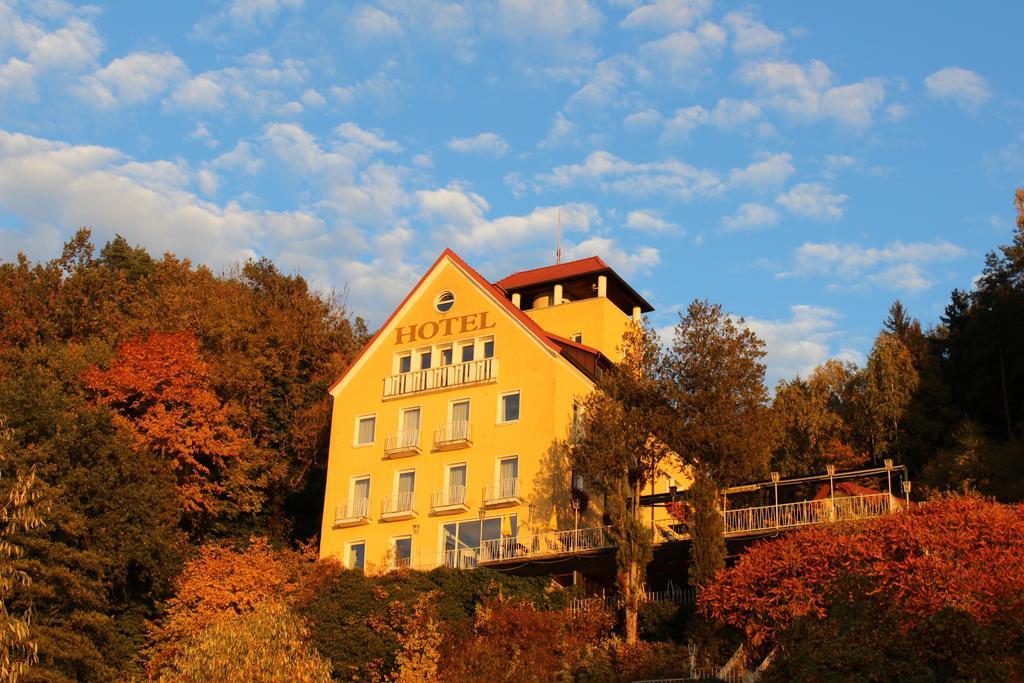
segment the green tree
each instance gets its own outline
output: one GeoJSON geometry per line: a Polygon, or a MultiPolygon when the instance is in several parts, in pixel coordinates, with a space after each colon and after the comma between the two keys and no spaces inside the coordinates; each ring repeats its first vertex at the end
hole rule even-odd
{"type": "Polygon", "coordinates": [[[573,471],[583,476],[588,488],[603,496],[617,546],[616,558],[619,584],[625,607],[625,632],[627,642],[636,642],[638,635],[638,616],[645,570],[652,556],[653,542],[650,526],[640,518],[640,495],[643,487],[656,478],[667,455],[667,448],[656,436],[668,420],[658,374],[662,354],[654,331],[640,324],[631,324],[624,336],[622,348],[622,361],[600,379],[596,390],[582,400],[580,429],[571,450],[573,471]]]}
{"type": "Polygon", "coordinates": [[[12,478],[10,469],[16,445],[12,430],[5,427],[5,419],[0,415],[0,679],[12,683],[16,683],[38,659],[38,649],[31,636],[30,621],[31,609],[11,610],[11,599],[17,591],[30,585],[32,579],[15,562],[23,553],[23,548],[13,541],[18,531],[26,531],[40,527],[43,523],[37,507],[38,494],[34,469],[16,470],[12,478]]]}
{"type": "MultiPolygon", "coordinates": [[[[674,410],[674,418],[664,426],[665,440],[683,464],[690,467],[700,481],[698,502],[704,506],[716,505],[719,486],[732,484],[764,474],[773,448],[774,434],[764,377],[764,344],[745,324],[743,318],[735,319],[723,313],[721,306],[698,300],[691,304],[676,326],[673,344],[667,355],[664,373],[664,391],[674,410]]],[[[708,571],[719,564],[717,558],[724,557],[724,537],[709,523],[695,527],[691,553],[691,566],[700,567],[698,579],[704,580],[708,571]]],[[[708,520],[719,513],[714,509],[695,509],[696,517],[708,520]]]]}

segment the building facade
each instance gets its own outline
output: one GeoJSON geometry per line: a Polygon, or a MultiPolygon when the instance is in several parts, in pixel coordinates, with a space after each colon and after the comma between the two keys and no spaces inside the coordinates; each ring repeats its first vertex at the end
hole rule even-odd
{"type": "Polygon", "coordinates": [[[377,572],[397,566],[428,568],[436,566],[471,567],[502,554],[513,556],[540,532],[601,525],[598,503],[580,504],[579,483],[570,473],[565,443],[573,424],[579,399],[591,391],[599,374],[617,360],[624,330],[653,308],[598,257],[517,273],[491,284],[451,251],[446,249],[330,390],[334,400],[320,555],[338,557],[348,566],[377,572]]]}

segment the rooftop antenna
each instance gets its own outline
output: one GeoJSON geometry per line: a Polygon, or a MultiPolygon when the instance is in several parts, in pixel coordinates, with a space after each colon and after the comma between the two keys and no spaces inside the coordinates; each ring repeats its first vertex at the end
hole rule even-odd
{"type": "Polygon", "coordinates": [[[561,210],[559,207],[557,217],[556,240],[556,264],[559,264],[561,259],[560,232],[561,234],[561,210]]]}

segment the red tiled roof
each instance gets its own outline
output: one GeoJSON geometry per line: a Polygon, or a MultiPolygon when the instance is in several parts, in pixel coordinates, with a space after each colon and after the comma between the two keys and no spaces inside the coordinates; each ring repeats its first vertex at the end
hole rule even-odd
{"type": "Polygon", "coordinates": [[[600,257],[594,256],[588,258],[514,273],[500,280],[496,284],[506,291],[556,280],[565,279],[596,272],[612,270],[600,257]]]}
{"type": "MultiPolygon", "coordinates": [[[[450,249],[446,248],[430,267],[363,348],[349,366],[343,371],[341,375],[328,389],[328,393],[332,392],[342,381],[389,325],[414,292],[418,290],[427,277],[447,256],[488,292],[510,313],[525,326],[547,346],[564,357],[561,346],[552,337],[554,336],[544,330],[531,318],[509,301],[497,286],[489,282],[450,249]]],[[[569,342],[586,350],[592,350],[582,345],[569,342]]]]}

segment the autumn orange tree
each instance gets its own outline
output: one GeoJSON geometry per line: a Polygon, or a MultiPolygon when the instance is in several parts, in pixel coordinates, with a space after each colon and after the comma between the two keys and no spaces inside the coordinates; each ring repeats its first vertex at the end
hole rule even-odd
{"type": "Polygon", "coordinates": [[[773,641],[799,621],[826,619],[853,590],[882,604],[899,630],[908,630],[951,610],[974,624],[995,625],[1011,640],[1024,638],[1024,568],[1019,561],[1024,545],[1024,506],[1005,506],[977,496],[951,496],[920,504],[908,512],[862,522],[818,527],[794,532],[782,538],[757,544],[701,594],[698,604],[705,615],[721,619],[744,632],[754,647],[773,641]]]}
{"type": "Polygon", "coordinates": [[[197,340],[190,332],[155,333],[143,338],[128,340],[120,344],[108,368],[92,367],[82,375],[86,386],[96,391],[101,401],[118,410],[121,425],[135,437],[139,446],[155,452],[170,461],[178,476],[179,493],[184,513],[190,517],[215,514],[221,509],[228,494],[244,499],[245,483],[232,491],[227,470],[236,463],[249,444],[230,423],[225,407],[209,386],[209,368],[200,355],[197,340]]]}

